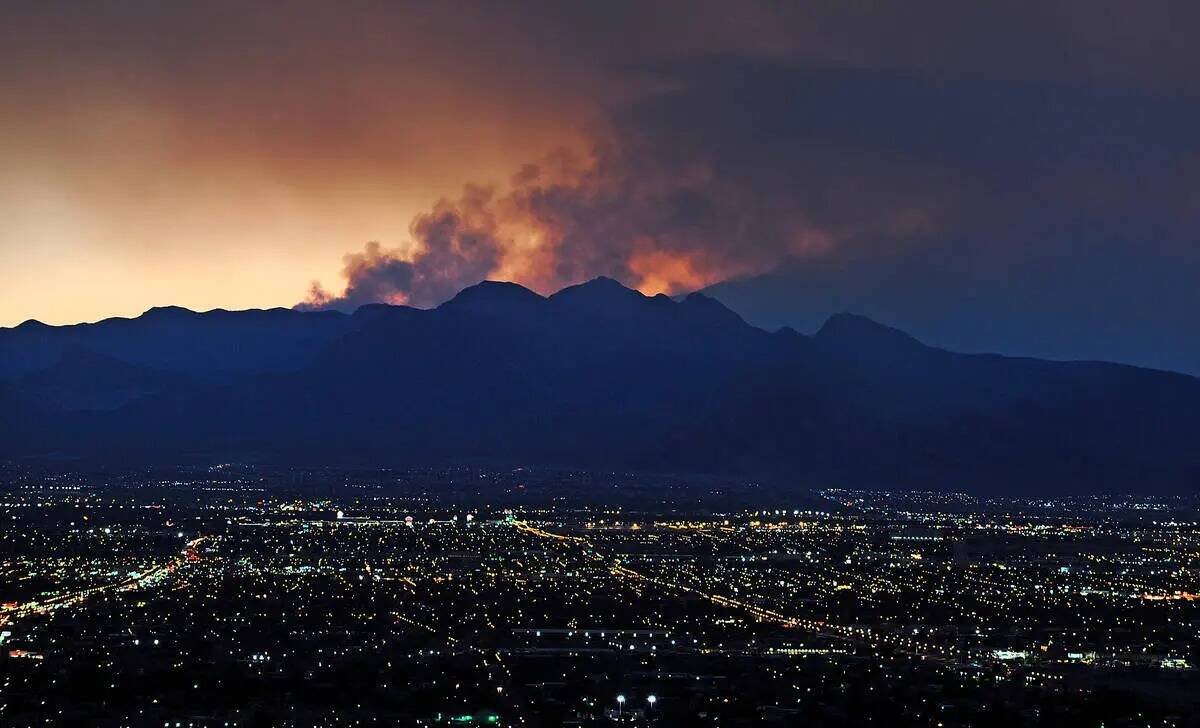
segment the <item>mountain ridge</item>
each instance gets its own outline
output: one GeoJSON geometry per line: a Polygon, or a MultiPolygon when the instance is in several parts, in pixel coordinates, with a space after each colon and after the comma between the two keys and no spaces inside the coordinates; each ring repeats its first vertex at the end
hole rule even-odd
{"type": "Polygon", "coordinates": [[[1100,487],[1193,493],[1200,481],[1200,458],[1190,444],[1200,438],[1200,381],[1188,375],[1096,362],[1061,362],[950,352],[925,345],[903,332],[854,314],[836,314],[812,337],[784,327],[772,333],[751,325],[717,300],[699,293],[678,300],[642,294],[609,279],[596,279],[546,297],[510,282],[481,282],[432,310],[373,303],[349,314],[278,309],[198,312],[163,307],[140,317],[73,326],[0,331],[0,457],[23,457],[68,452],[87,458],[136,462],[183,457],[372,464],[482,462],[731,473],[800,484],[1091,492],[1100,487]]]}

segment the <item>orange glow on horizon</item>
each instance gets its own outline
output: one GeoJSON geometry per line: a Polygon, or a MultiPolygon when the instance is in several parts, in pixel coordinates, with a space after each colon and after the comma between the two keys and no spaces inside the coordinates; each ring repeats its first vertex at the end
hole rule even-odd
{"type": "Polygon", "coordinates": [[[630,270],[639,277],[636,287],[643,294],[652,296],[661,293],[671,294],[694,291],[721,280],[724,276],[718,272],[703,272],[698,270],[694,258],[687,255],[663,250],[646,249],[635,253],[629,264],[630,270]]]}

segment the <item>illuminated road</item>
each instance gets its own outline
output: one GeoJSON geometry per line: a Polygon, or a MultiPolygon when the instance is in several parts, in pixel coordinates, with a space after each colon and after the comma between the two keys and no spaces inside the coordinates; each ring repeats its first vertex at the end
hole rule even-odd
{"type": "Polygon", "coordinates": [[[788,628],[800,628],[825,637],[848,641],[876,649],[889,649],[910,657],[941,662],[959,662],[962,657],[910,639],[876,632],[868,628],[841,626],[822,621],[799,618],[761,607],[736,598],[709,592],[668,579],[646,575],[600,554],[589,540],[583,537],[553,533],[519,520],[515,520],[510,523],[521,532],[561,542],[578,544],[586,547],[590,558],[600,561],[614,561],[608,570],[616,576],[643,581],[670,590],[685,592],[705,599],[724,608],[743,611],[762,621],[777,623],[788,628]]]}
{"type": "Polygon", "coordinates": [[[79,603],[89,598],[105,592],[133,589],[146,585],[161,576],[168,575],[188,560],[196,558],[195,548],[209,537],[201,536],[187,543],[179,555],[165,563],[154,566],[140,573],[129,576],[119,581],[87,588],[39,600],[33,600],[23,603],[0,608],[0,624],[6,624],[9,620],[37,614],[45,614],[55,609],[79,603]]]}

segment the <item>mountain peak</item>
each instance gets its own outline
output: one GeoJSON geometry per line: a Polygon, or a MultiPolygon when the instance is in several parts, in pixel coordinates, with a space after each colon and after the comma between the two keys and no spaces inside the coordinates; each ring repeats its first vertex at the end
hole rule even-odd
{"type": "Polygon", "coordinates": [[[600,275],[578,285],[595,288],[605,288],[631,290],[616,279],[606,276],[600,275]]]}
{"type": "Polygon", "coordinates": [[[920,342],[905,332],[879,323],[864,316],[843,312],[832,315],[815,335],[816,340],[827,343],[853,344],[884,343],[907,346],[924,347],[920,342]]]}
{"type": "Polygon", "coordinates": [[[150,308],[142,314],[141,318],[148,319],[166,319],[194,315],[197,313],[181,306],[169,305],[150,308]]]}
{"type": "Polygon", "coordinates": [[[561,301],[580,301],[595,305],[606,305],[612,301],[650,300],[637,290],[627,287],[615,279],[603,276],[599,276],[588,281],[564,288],[551,296],[550,300],[561,301]]]}
{"type": "Polygon", "coordinates": [[[508,317],[521,317],[532,313],[547,300],[535,292],[516,283],[500,281],[486,280],[462,290],[453,298],[439,306],[439,310],[467,312],[508,317]]]}
{"type": "Polygon", "coordinates": [[[724,325],[745,325],[744,319],[738,314],[716,299],[699,292],[695,292],[686,296],[679,304],[684,310],[706,322],[724,325]]]}
{"type": "Polygon", "coordinates": [[[441,306],[457,306],[482,302],[542,301],[543,297],[531,290],[513,282],[486,280],[463,289],[448,301],[441,306]]]}
{"type": "Polygon", "coordinates": [[[43,330],[53,328],[49,325],[35,319],[29,319],[17,325],[14,330],[28,331],[35,330],[43,330]]]}

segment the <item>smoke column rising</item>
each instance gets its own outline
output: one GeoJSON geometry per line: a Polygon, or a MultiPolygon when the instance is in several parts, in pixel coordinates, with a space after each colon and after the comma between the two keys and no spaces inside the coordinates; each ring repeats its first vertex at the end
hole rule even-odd
{"type": "Polygon", "coordinates": [[[490,277],[515,281],[544,293],[603,274],[648,293],[692,291],[722,280],[770,271],[787,261],[824,253],[840,243],[886,233],[894,238],[925,232],[933,223],[933,208],[918,179],[906,179],[903,194],[895,194],[897,173],[883,160],[849,151],[832,155],[803,141],[763,137],[755,111],[720,110],[710,88],[652,97],[611,112],[589,155],[558,150],[539,162],[522,166],[502,189],[467,184],[458,200],[444,199],[411,222],[407,246],[389,250],[374,242],[344,257],[345,291],[337,295],[316,282],[300,307],[349,310],[374,301],[428,307],[437,305],[464,287],[490,277]],[[680,128],[672,117],[697,104],[707,118],[680,128]]]}

